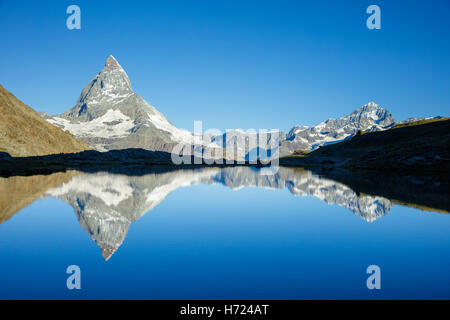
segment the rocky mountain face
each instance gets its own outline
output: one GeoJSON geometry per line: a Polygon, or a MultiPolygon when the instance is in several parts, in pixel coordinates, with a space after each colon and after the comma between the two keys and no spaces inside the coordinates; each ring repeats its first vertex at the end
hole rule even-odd
{"type": "Polygon", "coordinates": [[[345,185],[316,175],[309,171],[287,168],[280,168],[277,174],[271,176],[261,175],[258,169],[246,167],[232,167],[226,168],[208,167],[203,168],[137,175],[112,174],[103,172],[97,173],[83,173],[73,177],[71,181],[63,184],[46,192],[45,196],[58,197],[72,206],[82,227],[86,230],[94,241],[100,246],[103,257],[107,260],[119,248],[126,236],[130,225],[163,201],[169,194],[178,188],[198,184],[221,184],[234,189],[250,186],[262,187],[272,189],[281,189],[288,188],[293,195],[300,196],[313,196],[329,204],[337,204],[348,209],[365,220],[371,222],[388,213],[392,206],[391,201],[382,197],[374,196],[361,196],[345,185]]]}
{"type": "Polygon", "coordinates": [[[47,121],[70,132],[97,150],[101,151],[130,148],[141,148],[149,150],[170,151],[176,143],[183,142],[191,143],[192,134],[185,130],[181,130],[172,125],[163,114],[154,107],[146,102],[141,96],[133,92],[130,80],[124,70],[113,56],[109,56],[106,61],[105,66],[84,88],[75,106],[63,114],[55,116],[43,115],[47,121]]]}
{"type": "Polygon", "coordinates": [[[23,103],[1,85],[0,86],[0,158],[7,158],[6,152],[12,156],[35,156],[64,153],[74,153],[90,149],[89,146],[75,138],[72,134],[54,126],[42,119],[40,115],[31,108],[23,103]]]}
{"type": "Polygon", "coordinates": [[[294,126],[287,135],[285,140],[280,144],[280,154],[285,155],[291,154],[295,151],[300,150],[314,150],[325,145],[341,142],[354,136],[360,131],[379,131],[388,129],[395,125],[396,121],[390,113],[385,109],[372,102],[370,102],[344,117],[336,119],[331,119],[324,121],[317,125],[312,127],[306,126],[294,126]]]}

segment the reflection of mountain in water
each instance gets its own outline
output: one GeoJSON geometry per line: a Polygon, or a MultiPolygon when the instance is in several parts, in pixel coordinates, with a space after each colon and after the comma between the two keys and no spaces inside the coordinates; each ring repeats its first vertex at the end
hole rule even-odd
{"type": "Polygon", "coordinates": [[[103,258],[108,259],[116,251],[123,241],[128,231],[130,224],[155,207],[170,193],[180,187],[200,183],[202,179],[209,179],[218,169],[206,169],[202,170],[182,170],[174,172],[148,174],[141,176],[131,176],[101,172],[97,173],[81,174],[67,183],[46,193],[50,196],[54,196],[62,199],[73,207],[80,223],[102,249],[103,258]]]}
{"type": "Polygon", "coordinates": [[[128,231],[130,224],[152,209],[166,198],[168,194],[180,187],[198,184],[215,184],[219,183],[234,189],[250,186],[278,189],[288,188],[292,194],[300,196],[311,195],[329,204],[337,204],[350,210],[357,215],[370,222],[388,213],[392,206],[391,202],[386,198],[375,196],[360,196],[351,189],[345,185],[313,174],[309,171],[281,167],[275,175],[261,175],[259,169],[244,167],[231,167],[229,168],[208,168],[174,171],[162,173],[151,173],[138,176],[132,176],[121,174],[112,174],[104,172],[94,173],[84,173],[73,177],[71,181],[48,191],[46,195],[60,198],[71,205],[74,209],[81,225],[101,248],[103,257],[107,260],[113,254],[122,243],[128,231]]]}
{"type": "Polygon", "coordinates": [[[367,221],[371,222],[388,213],[392,206],[389,200],[381,197],[373,196],[368,196],[360,197],[351,189],[345,185],[301,169],[295,169],[280,167],[278,171],[275,175],[260,175],[258,169],[254,169],[246,167],[235,167],[222,170],[216,181],[221,183],[234,189],[248,186],[252,186],[279,189],[288,188],[293,195],[300,196],[313,196],[329,204],[337,204],[346,208],[367,221]]]}

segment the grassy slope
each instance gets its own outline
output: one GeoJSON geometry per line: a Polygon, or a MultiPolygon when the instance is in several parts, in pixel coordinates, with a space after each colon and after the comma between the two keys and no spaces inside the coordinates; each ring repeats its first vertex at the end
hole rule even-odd
{"type": "Polygon", "coordinates": [[[49,123],[40,117],[38,113],[28,106],[23,103],[12,94],[0,85],[0,151],[6,152],[13,156],[26,156],[41,155],[63,153],[72,153],[90,149],[90,147],[77,139],[71,134],[49,123]]]}
{"type": "Polygon", "coordinates": [[[430,119],[420,120],[412,122],[404,123],[400,123],[395,125],[390,129],[394,129],[398,128],[415,126],[420,125],[437,122],[441,121],[445,121],[450,120],[450,118],[448,117],[441,117],[443,118],[434,119],[430,119]]]}

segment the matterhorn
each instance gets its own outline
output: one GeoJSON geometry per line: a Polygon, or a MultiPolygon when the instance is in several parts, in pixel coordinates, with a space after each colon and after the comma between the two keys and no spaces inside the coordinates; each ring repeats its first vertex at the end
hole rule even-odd
{"type": "Polygon", "coordinates": [[[138,148],[170,152],[176,143],[190,143],[192,136],[190,132],[176,128],[164,115],[133,91],[130,80],[125,71],[111,54],[107,59],[104,68],[84,87],[75,106],[61,115],[53,116],[45,116],[47,121],[68,131],[98,151],[105,151],[117,149],[138,148]]]}

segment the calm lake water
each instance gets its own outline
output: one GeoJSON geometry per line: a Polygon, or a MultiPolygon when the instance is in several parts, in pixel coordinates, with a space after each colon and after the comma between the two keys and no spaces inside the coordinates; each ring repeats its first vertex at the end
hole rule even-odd
{"type": "Polygon", "coordinates": [[[0,298],[79,299],[306,299],[372,299],[391,298],[450,299],[450,215],[445,212],[448,205],[448,193],[432,194],[428,204],[406,201],[403,197],[427,199],[426,192],[416,192],[423,185],[441,186],[440,182],[422,182],[412,178],[404,182],[367,183],[356,177],[341,175],[356,184],[340,182],[327,176],[300,169],[282,168],[274,175],[263,175],[260,168],[234,167],[148,172],[130,170],[121,173],[69,171],[47,175],[0,177],[0,298]],[[66,267],[77,264],[81,270],[81,290],[68,290],[66,267]],[[381,290],[368,290],[366,268],[377,264],[381,270],[381,290]],[[394,196],[390,198],[383,194],[385,185],[394,196]],[[364,191],[377,186],[380,191],[372,193],[364,191]]]}

